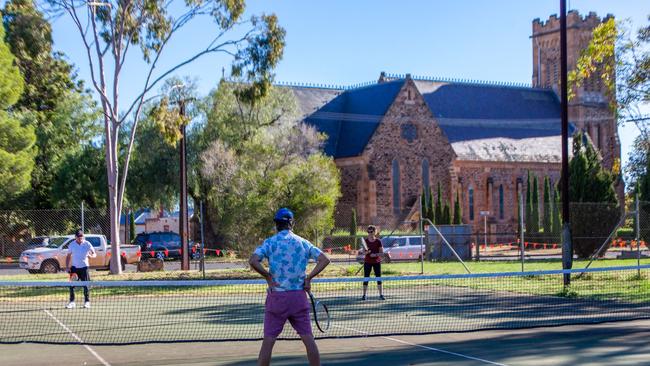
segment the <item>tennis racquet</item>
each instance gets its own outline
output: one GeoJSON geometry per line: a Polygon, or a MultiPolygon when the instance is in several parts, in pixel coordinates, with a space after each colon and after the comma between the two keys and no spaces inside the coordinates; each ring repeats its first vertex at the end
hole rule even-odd
{"type": "Polygon", "coordinates": [[[78,277],[77,273],[71,272],[69,275],[69,280],[70,282],[77,281],[78,281],[78,277]]]}
{"type": "Polygon", "coordinates": [[[330,318],[329,311],[326,305],[316,299],[311,292],[308,292],[311,302],[315,322],[317,327],[322,333],[326,333],[330,327],[330,318]]]}

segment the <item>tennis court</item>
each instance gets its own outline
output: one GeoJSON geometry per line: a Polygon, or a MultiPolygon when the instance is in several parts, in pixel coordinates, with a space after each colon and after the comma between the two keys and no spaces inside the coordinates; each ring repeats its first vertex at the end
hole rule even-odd
{"type": "MultiPolygon", "coordinates": [[[[313,292],[330,307],[332,326],[327,334],[317,333],[326,364],[351,364],[355,360],[371,360],[376,364],[521,364],[528,354],[542,356],[550,352],[557,358],[592,354],[596,357],[608,348],[626,350],[609,356],[635,359],[633,355],[647,355],[648,323],[650,316],[650,266],[591,270],[581,278],[576,270],[570,291],[562,287],[562,271],[496,274],[428,276],[384,278],[386,302],[374,296],[374,284],[370,285],[370,300],[360,301],[360,279],[323,279],[314,284],[313,292]]],[[[46,364],[54,354],[84,364],[150,364],[213,364],[244,365],[254,363],[262,333],[264,284],[258,281],[107,281],[92,283],[92,309],[64,309],[69,283],[3,283],[0,287],[0,344],[5,364],[46,364]]],[[[280,338],[295,340],[279,343],[274,364],[305,364],[304,350],[288,325],[280,338]]]]}

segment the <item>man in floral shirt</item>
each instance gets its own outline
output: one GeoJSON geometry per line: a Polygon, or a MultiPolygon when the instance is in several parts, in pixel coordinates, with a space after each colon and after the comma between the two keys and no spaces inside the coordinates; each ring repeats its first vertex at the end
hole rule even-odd
{"type": "Polygon", "coordinates": [[[265,307],[264,332],[264,337],[258,360],[258,365],[269,365],[271,358],[273,347],[287,320],[300,336],[306,348],[309,364],[313,366],[320,365],[320,359],[319,352],[312,333],[309,311],[310,307],[306,292],[310,290],[310,281],[324,269],[330,262],[329,258],[318,248],[314,246],[308,241],[292,232],[294,216],[288,208],[282,208],[276,212],[274,219],[276,226],[277,234],[267,239],[254,252],[249,261],[253,269],[265,278],[268,284],[268,289],[265,307]],[[305,273],[309,259],[316,260],[316,265],[309,275],[305,273]],[[268,260],[269,270],[267,271],[261,263],[264,259],[268,260]]]}

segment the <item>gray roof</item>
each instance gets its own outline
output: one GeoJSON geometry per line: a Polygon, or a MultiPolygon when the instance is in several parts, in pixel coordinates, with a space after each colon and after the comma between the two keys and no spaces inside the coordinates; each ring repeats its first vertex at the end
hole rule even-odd
{"type": "MultiPolygon", "coordinates": [[[[561,148],[560,102],[552,90],[510,85],[497,85],[481,83],[428,80],[413,80],[460,160],[523,162],[561,162],[561,148]]],[[[334,89],[307,87],[291,87],[301,108],[305,122],[312,125],[329,136],[325,146],[325,153],[336,158],[359,156],[406,80],[396,78],[358,88],[334,89]]],[[[575,130],[571,125],[570,135],[575,130]]]]}

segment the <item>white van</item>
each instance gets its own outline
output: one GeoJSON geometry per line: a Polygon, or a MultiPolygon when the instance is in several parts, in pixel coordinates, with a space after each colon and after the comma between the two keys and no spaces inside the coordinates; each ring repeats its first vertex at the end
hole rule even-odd
{"type": "Polygon", "coordinates": [[[423,238],[419,236],[401,236],[397,237],[386,237],[381,239],[385,254],[384,259],[385,262],[396,261],[421,260],[421,259],[425,252],[425,247],[422,241],[423,238]]]}
{"type": "MultiPolygon", "coordinates": [[[[393,261],[421,260],[421,256],[423,256],[425,252],[425,248],[422,244],[422,237],[418,236],[388,236],[380,239],[382,243],[384,253],[383,262],[386,263],[393,261]]],[[[357,260],[359,263],[363,263],[365,254],[361,249],[357,255],[357,260]]]]}

